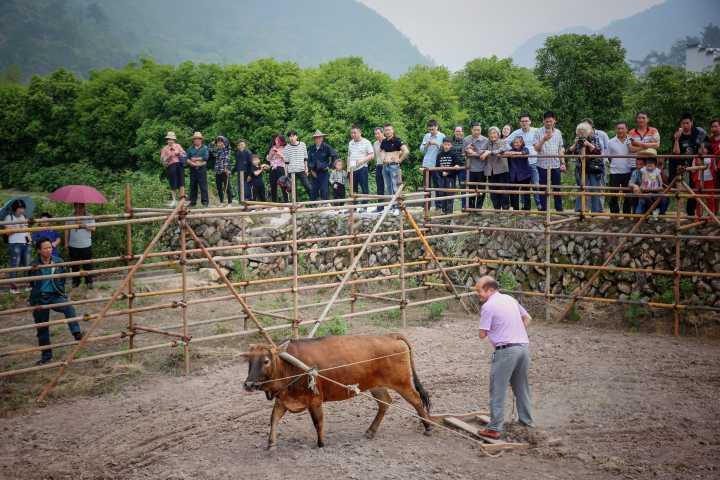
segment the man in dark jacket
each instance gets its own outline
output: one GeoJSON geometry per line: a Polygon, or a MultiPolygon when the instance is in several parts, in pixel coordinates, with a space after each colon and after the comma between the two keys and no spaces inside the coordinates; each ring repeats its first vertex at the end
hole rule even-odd
{"type": "Polygon", "coordinates": [[[314,144],[308,148],[308,167],[312,180],[312,188],[310,194],[311,200],[329,200],[329,170],[338,156],[336,151],[325,141],[325,134],[317,129],[313,136],[314,144]]]}
{"type": "MultiPolygon", "coordinates": [[[[42,278],[31,282],[32,288],[29,299],[30,306],[42,306],[68,303],[68,299],[65,292],[65,278],[42,278]]],[[[51,241],[45,237],[37,241],[36,246],[38,256],[31,264],[30,276],[44,276],[68,272],[65,267],[54,265],[63,262],[62,258],[52,255],[53,246],[51,241]]],[[[40,308],[33,311],[33,316],[35,323],[47,323],[49,319],[49,309],[65,314],[65,318],[77,317],[76,312],[72,305],[60,305],[47,308],[40,308]]],[[[51,345],[49,326],[44,326],[36,329],[39,347],[45,347],[51,345]]],[[[79,341],[83,335],[77,321],[69,321],[68,326],[75,340],[79,341]]],[[[49,347],[41,351],[41,358],[38,364],[44,364],[52,360],[52,351],[49,347]]]]}
{"type": "Polygon", "coordinates": [[[245,183],[244,188],[244,200],[251,200],[252,198],[250,185],[253,176],[252,174],[251,161],[253,152],[247,148],[246,140],[240,139],[237,143],[237,148],[235,152],[235,159],[236,161],[233,170],[237,173],[238,197],[239,198],[241,190],[241,171],[244,175],[244,179],[245,183]]]}
{"type": "Polygon", "coordinates": [[[192,145],[187,151],[187,166],[189,166],[190,178],[190,190],[189,207],[195,207],[197,202],[198,189],[200,190],[201,202],[204,207],[209,207],[209,199],[207,179],[207,163],[209,156],[209,150],[203,141],[203,135],[199,132],[195,132],[192,137],[192,145]]]}

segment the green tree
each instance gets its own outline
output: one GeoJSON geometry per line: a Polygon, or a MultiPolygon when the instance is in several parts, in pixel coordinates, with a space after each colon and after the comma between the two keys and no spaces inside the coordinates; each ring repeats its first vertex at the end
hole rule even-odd
{"type": "Polygon", "coordinates": [[[666,66],[652,68],[639,82],[628,96],[628,102],[633,112],[644,110],[649,113],[652,124],[660,131],[662,142],[662,149],[667,152],[671,148],[673,134],[679,126],[679,120],[683,113],[690,113],[694,115],[696,126],[706,126],[713,117],[720,109],[720,66],[710,72],[698,73],[689,72],[680,67],[666,66]]]}
{"type": "Polygon", "coordinates": [[[574,133],[575,124],[585,117],[591,117],[599,128],[608,129],[624,112],[623,95],[632,78],[630,67],[625,63],[625,51],[619,39],[595,35],[566,34],[548,38],[542,48],[538,50],[535,72],[537,76],[553,93],[552,108],[558,114],[560,127],[568,136],[574,133]]]}
{"type": "Polygon", "coordinates": [[[398,130],[399,136],[406,142],[411,153],[410,160],[403,163],[403,180],[414,188],[422,184],[422,179],[418,169],[418,160],[422,157],[419,148],[422,137],[426,131],[426,125],[429,119],[437,120],[443,133],[449,134],[456,124],[463,123],[466,119],[466,114],[458,109],[458,97],[452,87],[449,71],[444,67],[431,67],[418,65],[399,78],[394,85],[394,99],[400,110],[405,126],[405,131],[398,130]]]}
{"type": "Polygon", "coordinates": [[[255,61],[245,65],[234,65],[226,68],[216,87],[217,91],[212,106],[214,117],[213,129],[217,132],[222,132],[233,140],[242,137],[247,139],[252,150],[264,155],[273,133],[286,131],[288,127],[296,127],[291,120],[291,94],[299,85],[301,70],[296,64],[288,62],[279,62],[268,59],[255,61]]]}
{"type": "Polygon", "coordinates": [[[82,82],[67,70],[60,69],[47,76],[42,77],[36,76],[32,78],[28,87],[25,109],[29,120],[25,133],[30,138],[36,139],[32,154],[33,168],[44,165],[53,165],[77,161],[80,153],[73,143],[72,134],[77,122],[76,108],[76,101],[82,88],[82,82]]]}
{"type": "Polygon", "coordinates": [[[322,65],[318,68],[305,70],[302,75],[300,85],[291,95],[293,106],[293,117],[298,130],[306,135],[306,139],[310,141],[309,135],[317,128],[328,134],[328,141],[342,153],[346,153],[349,136],[349,126],[354,123],[360,125],[365,136],[372,138],[372,128],[386,122],[400,121],[399,111],[391,99],[392,80],[387,74],[372,70],[358,57],[338,59],[322,65]]]}
{"type": "Polygon", "coordinates": [[[541,83],[531,70],[513,65],[512,59],[500,59],[493,56],[489,58],[479,58],[467,63],[453,78],[453,85],[459,99],[460,108],[468,113],[470,121],[480,121],[486,128],[494,124],[500,128],[506,123],[515,124],[520,113],[529,113],[533,119],[539,119],[550,103],[552,96],[550,89],[541,83]]]}

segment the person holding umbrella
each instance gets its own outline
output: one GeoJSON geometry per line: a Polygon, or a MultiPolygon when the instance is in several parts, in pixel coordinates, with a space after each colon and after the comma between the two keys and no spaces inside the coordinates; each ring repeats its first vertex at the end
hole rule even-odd
{"type": "MultiPolygon", "coordinates": [[[[77,218],[67,223],[73,224],[80,223],[80,228],[65,231],[65,241],[71,261],[92,260],[92,234],[95,230],[95,220],[87,216],[85,204],[81,203],[74,203],[74,216],[84,218],[77,218]]],[[[92,263],[88,263],[80,265],[72,265],[72,272],[88,271],[92,271],[92,263]]],[[[89,275],[85,275],[85,284],[88,289],[93,289],[93,278],[89,275]]],[[[72,281],[73,287],[80,287],[81,276],[75,276],[72,281]]]]}
{"type": "MultiPolygon", "coordinates": [[[[25,231],[19,231],[14,233],[10,233],[7,238],[9,254],[9,265],[11,268],[27,266],[29,264],[31,237],[29,233],[25,231]]],[[[5,228],[21,230],[28,228],[28,223],[25,215],[26,211],[26,202],[22,199],[16,199],[10,202],[8,211],[4,219],[5,223],[5,228]]],[[[20,293],[17,285],[11,283],[11,293],[15,294],[20,293]]],[[[9,273],[12,279],[17,276],[16,271],[9,273]]]]}
{"type": "MultiPolygon", "coordinates": [[[[92,234],[95,230],[95,220],[87,215],[86,204],[103,204],[107,202],[104,196],[94,188],[86,185],[69,185],[60,188],[48,196],[50,200],[74,204],[74,218],[66,223],[70,225],[79,225],[79,227],[65,231],[64,243],[68,247],[68,251],[71,261],[92,260],[92,234]]],[[[88,262],[81,266],[77,265],[72,267],[73,272],[78,272],[83,268],[87,270],[92,270],[92,264],[88,262]]],[[[93,288],[92,276],[85,276],[87,288],[93,288]]],[[[73,286],[79,286],[81,277],[73,277],[73,286]]]]}
{"type": "Polygon", "coordinates": [[[172,200],[170,205],[173,209],[177,204],[177,198],[176,193],[180,188],[184,186],[184,163],[186,156],[184,149],[177,143],[177,138],[175,132],[169,131],[165,138],[167,143],[160,153],[161,160],[165,168],[171,190],[172,200]]]}

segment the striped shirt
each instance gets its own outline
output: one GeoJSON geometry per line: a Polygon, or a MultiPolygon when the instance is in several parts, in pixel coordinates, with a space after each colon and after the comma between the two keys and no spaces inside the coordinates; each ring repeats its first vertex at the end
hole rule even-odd
{"type": "MultiPolygon", "coordinates": [[[[559,129],[553,129],[552,137],[542,145],[541,150],[537,152],[540,155],[559,155],[564,146],[562,134],[559,129]]],[[[550,157],[546,158],[537,158],[537,167],[545,169],[556,169],[561,167],[561,161],[559,157],[550,157]]],[[[536,129],[533,141],[533,146],[540,142],[546,131],[544,127],[536,129]]]]}
{"type": "Polygon", "coordinates": [[[372,144],[366,138],[361,138],[359,141],[351,140],[348,146],[348,158],[347,162],[348,166],[348,171],[354,171],[359,168],[367,167],[367,162],[361,166],[357,166],[364,161],[367,156],[371,154],[374,156],[374,152],[372,144]]]}
{"type": "Polygon", "coordinates": [[[306,145],[304,142],[298,142],[297,144],[293,145],[289,143],[284,147],[283,154],[284,155],[288,173],[294,173],[305,172],[305,161],[307,160],[308,156],[306,145]]]}

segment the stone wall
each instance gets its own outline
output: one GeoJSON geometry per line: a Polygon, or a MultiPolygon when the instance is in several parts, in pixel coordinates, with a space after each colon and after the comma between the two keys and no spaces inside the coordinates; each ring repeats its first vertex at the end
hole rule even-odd
{"type": "MultiPolygon", "coordinates": [[[[456,221],[457,225],[492,226],[522,228],[524,232],[474,232],[468,235],[439,238],[431,241],[438,255],[493,259],[545,261],[544,219],[497,214],[493,216],[474,216],[456,221]]],[[[655,235],[673,235],[673,225],[651,220],[638,231],[651,237],[631,239],[613,262],[613,266],[674,270],[674,239],[658,239],[655,235]]],[[[672,276],[627,272],[603,272],[591,291],[591,295],[612,298],[636,298],[673,304],[672,276]]],[[[550,244],[552,261],[556,263],[585,265],[598,264],[620,241],[620,237],[554,235],[550,244]]],[[[452,273],[452,277],[459,284],[472,285],[479,276],[486,273],[493,273],[507,286],[515,284],[525,290],[544,291],[545,273],[543,268],[530,266],[500,266],[488,265],[452,273]]],[[[348,233],[347,217],[335,214],[299,215],[298,224],[298,239],[317,238],[314,242],[300,244],[300,249],[349,245],[349,240],[323,240],[348,233]]],[[[682,241],[682,269],[686,271],[720,272],[720,242],[689,239],[682,241]]],[[[210,246],[240,243],[241,224],[239,219],[212,219],[193,223],[197,232],[210,246]]],[[[682,277],[683,303],[720,306],[720,278],[682,277]]],[[[250,249],[259,256],[249,261],[251,275],[262,278],[291,272],[292,256],[266,257],[267,253],[290,249],[286,246],[250,249]]],[[[247,225],[248,242],[291,240],[292,234],[288,214],[279,214],[271,219],[247,225]]],[[[304,255],[299,262],[300,272],[326,272],[346,268],[350,263],[347,249],[304,255]]],[[[371,247],[362,258],[361,266],[376,266],[398,262],[397,234],[376,240],[390,240],[389,244],[371,247]]],[[[583,280],[593,274],[591,270],[553,269],[551,279],[551,291],[555,293],[569,293],[583,280]]],[[[556,230],[577,230],[591,232],[628,232],[634,223],[628,221],[596,222],[576,221],[559,225],[556,230]]],[[[361,215],[356,221],[356,232],[370,232],[377,218],[373,215],[361,215]]],[[[406,247],[406,262],[421,258],[420,242],[407,242],[406,247]]],[[[714,225],[691,230],[696,235],[718,235],[720,231],[714,225]]],[[[398,230],[398,217],[389,216],[380,231],[398,230]]],[[[167,232],[164,242],[177,249],[178,230],[167,232]]],[[[391,273],[389,269],[378,269],[368,275],[386,275],[391,273]]],[[[231,261],[222,261],[231,270],[238,265],[231,261]]],[[[450,231],[437,229],[430,234],[440,234],[450,231]]],[[[408,231],[407,237],[415,236],[408,231]]]]}

